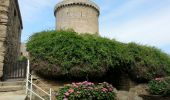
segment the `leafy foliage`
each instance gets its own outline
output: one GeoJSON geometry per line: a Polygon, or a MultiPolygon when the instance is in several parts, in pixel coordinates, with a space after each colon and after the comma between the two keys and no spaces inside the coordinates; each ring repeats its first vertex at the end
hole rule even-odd
{"type": "Polygon", "coordinates": [[[144,80],[150,80],[155,78],[158,77],[166,76],[166,73],[169,73],[170,65],[170,59],[169,55],[168,55],[164,53],[160,50],[154,47],[144,46],[139,45],[134,43],[129,43],[127,46],[127,52],[129,56],[128,56],[131,62],[132,63],[129,63],[131,67],[131,69],[126,69],[128,70],[130,75],[131,75],[133,79],[144,80]]]}
{"type": "Polygon", "coordinates": [[[57,96],[56,95],[57,100],[115,100],[115,95],[113,86],[105,82],[103,83],[96,84],[89,82],[85,81],[85,82],[72,83],[71,85],[64,86],[64,87],[60,89],[57,96]]]}
{"type": "Polygon", "coordinates": [[[150,81],[149,84],[149,90],[152,94],[157,95],[164,95],[162,96],[170,95],[170,78],[157,78],[155,79],[150,81]]]}
{"type": "Polygon", "coordinates": [[[27,48],[30,53],[32,69],[41,74],[47,77],[53,77],[57,78],[68,77],[81,78],[85,79],[87,77],[95,79],[103,77],[107,77],[108,71],[112,73],[113,71],[116,72],[118,71],[127,73],[135,80],[150,80],[156,77],[162,76],[166,76],[170,71],[170,56],[153,47],[145,46],[140,45],[133,43],[126,44],[118,42],[118,41],[100,37],[100,36],[85,34],[81,35],[73,31],[42,31],[31,36],[27,44],[27,48]]]}

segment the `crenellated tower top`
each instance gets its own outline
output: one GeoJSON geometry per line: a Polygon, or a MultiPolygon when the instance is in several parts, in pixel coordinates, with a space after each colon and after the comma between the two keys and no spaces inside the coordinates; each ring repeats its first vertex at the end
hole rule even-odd
{"type": "Polygon", "coordinates": [[[93,1],[89,0],[64,0],[60,2],[55,6],[54,13],[54,15],[56,15],[56,11],[61,8],[66,6],[77,5],[84,6],[88,6],[93,8],[97,10],[97,11],[100,16],[100,10],[99,6],[94,3],[93,1]]]}
{"type": "Polygon", "coordinates": [[[95,34],[99,34],[99,24],[98,19],[100,14],[100,10],[98,6],[93,2],[90,0],[64,0],[55,5],[54,14],[56,18],[56,30],[63,30],[72,29],[77,32],[80,33],[86,33],[95,34]]]}

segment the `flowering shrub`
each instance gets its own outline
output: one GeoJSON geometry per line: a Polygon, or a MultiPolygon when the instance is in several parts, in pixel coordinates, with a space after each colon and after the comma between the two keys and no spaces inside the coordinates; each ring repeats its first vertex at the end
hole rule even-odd
{"type": "Polygon", "coordinates": [[[59,90],[59,91],[56,97],[57,99],[58,100],[115,100],[115,98],[114,87],[111,85],[105,82],[103,83],[95,84],[90,82],[84,81],[86,82],[73,83],[70,85],[65,86],[59,90]]]}
{"type": "Polygon", "coordinates": [[[149,82],[149,90],[151,94],[158,95],[165,95],[163,96],[168,95],[170,95],[170,78],[155,78],[155,79],[149,82]]]}

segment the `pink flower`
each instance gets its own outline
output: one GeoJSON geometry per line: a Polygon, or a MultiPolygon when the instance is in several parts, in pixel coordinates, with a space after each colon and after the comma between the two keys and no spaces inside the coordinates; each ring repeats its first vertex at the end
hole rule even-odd
{"type": "Polygon", "coordinates": [[[79,82],[75,84],[79,85],[82,85],[84,83],[81,82],[79,82]]]}
{"type": "Polygon", "coordinates": [[[102,88],[102,91],[105,92],[108,90],[106,88],[102,88]]]}
{"type": "Polygon", "coordinates": [[[110,89],[108,90],[112,92],[114,90],[112,88],[108,88],[110,89]]]}
{"type": "Polygon", "coordinates": [[[164,78],[155,78],[156,81],[159,81],[163,79],[164,78]]]}
{"type": "Polygon", "coordinates": [[[68,96],[71,95],[67,92],[63,94],[66,96],[68,96]]]}
{"type": "Polygon", "coordinates": [[[62,99],[65,100],[69,100],[66,98],[62,99]]]}
{"type": "Polygon", "coordinates": [[[72,83],[72,85],[76,84],[77,83],[72,83]]]}
{"type": "Polygon", "coordinates": [[[74,89],[69,89],[68,91],[70,94],[74,92],[74,89]]]}
{"type": "Polygon", "coordinates": [[[81,83],[86,84],[89,82],[85,81],[81,83]]]}
{"type": "Polygon", "coordinates": [[[78,85],[74,83],[73,82],[73,86],[77,88],[78,88],[78,85]]]}
{"type": "Polygon", "coordinates": [[[90,82],[88,82],[87,85],[94,85],[94,83],[90,82]]]}

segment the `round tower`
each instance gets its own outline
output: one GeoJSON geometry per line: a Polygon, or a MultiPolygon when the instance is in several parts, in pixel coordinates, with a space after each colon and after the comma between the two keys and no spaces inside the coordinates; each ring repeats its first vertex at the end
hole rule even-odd
{"type": "Polygon", "coordinates": [[[60,2],[55,6],[54,14],[56,18],[56,30],[61,30],[72,29],[77,32],[80,33],[87,33],[94,34],[99,33],[99,25],[98,20],[100,13],[99,7],[93,2],[89,0],[64,0],[60,2]]]}

